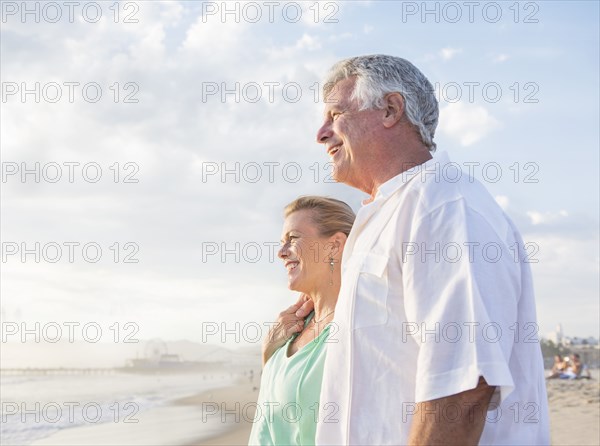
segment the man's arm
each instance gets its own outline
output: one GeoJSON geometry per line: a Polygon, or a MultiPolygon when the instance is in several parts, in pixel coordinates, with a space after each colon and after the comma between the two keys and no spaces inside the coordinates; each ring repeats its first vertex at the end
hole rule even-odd
{"type": "Polygon", "coordinates": [[[262,349],[263,367],[276,350],[282,346],[293,334],[302,331],[304,324],[304,319],[310,314],[314,307],[314,303],[306,294],[301,294],[297,302],[279,314],[278,320],[270,330],[268,334],[263,341],[262,349]]]}
{"type": "Polygon", "coordinates": [[[488,386],[484,378],[480,377],[476,388],[450,396],[434,400],[418,403],[415,414],[413,415],[408,442],[410,446],[425,445],[477,445],[481,436],[485,422],[487,409],[495,389],[495,386],[488,386]]]}

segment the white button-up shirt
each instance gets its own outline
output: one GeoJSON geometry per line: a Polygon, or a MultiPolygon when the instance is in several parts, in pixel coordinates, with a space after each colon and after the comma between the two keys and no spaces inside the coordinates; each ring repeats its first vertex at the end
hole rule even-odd
{"type": "MultiPolygon", "coordinates": [[[[487,413],[480,444],[549,444],[549,424],[542,356],[538,340],[533,287],[529,265],[532,249],[526,250],[517,230],[483,185],[463,172],[442,153],[424,164],[394,177],[380,187],[374,200],[360,209],[344,250],[342,262],[342,283],[331,334],[328,340],[316,443],[322,445],[397,445],[406,443],[417,403],[456,394],[476,387],[480,375],[497,388],[487,413]]],[[[451,422],[469,407],[454,407],[441,415],[451,422]]]]}

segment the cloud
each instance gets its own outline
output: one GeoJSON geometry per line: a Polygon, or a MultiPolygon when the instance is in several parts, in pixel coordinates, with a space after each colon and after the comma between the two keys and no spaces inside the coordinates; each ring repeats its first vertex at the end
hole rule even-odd
{"type": "Polygon", "coordinates": [[[328,40],[331,42],[337,42],[353,38],[354,36],[355,35],[349,32],[343,32],[345,33],[336,34],[329,36],[328,40]]]}
{"type": "Polygon", "coordinates": [[[537,211],[527,211],[526,213],[529,218],[532,225],[542,225],[551,223],[555,222],[560,219],[568,217],[569,213],[565,210],[561,210],[558,212],[544,212],[544,213],[537,211]]]}
{"type": "Polygon", "coordinates": [[[297,39],[293,45],[281,46],[275,46],[268,49],[267,52],[268,56],[271,60],[280,62],[284,59],[295,59],[302,53],[313,52],[318,50],[322,47],[319,36],[304,33],[299,39],[297,39]]]}
{"type": "Polygon", "coordinates": [[[568,335],[586,336],[593,335],[598,337],[597,315],[599,311],[598,298],[599,291],[597,278],[599,273],[598,238],[597,234],[589,238],[582,238],[571,235],[549,234],[534,232],[523,233],[525,244],[525,255],[533,274],[536,296],[536,304],[542,332],[546,332],[559,323],[563,323],[565,331],[568,335]],[[595,320],[584,317],[587,313],[596,315],[595,320]]]}
{"type": "Polygon", "coordinates": [[[493,63],[502,63],[509,59],[510,57],[506,54],[499,54],[495,56],[492,58],[493,63]]]}
{"type": "Polygon", "coordinates": [[[243,36],[248,28],[248,23],[244,21],[237,23],[232,20],[227,21],[209,20],[204,21],[201,15],[192,26],[187,30],[185,39],[183,43],[183,49],[189,57],[201,57],[205,56],[208,60],[220,55],[222,57],[226,54],[241,47],[240,41],[243,41],[243,36]],[[216,39],[215,40],[215,36],[220,36],[216,39]],[[211,45],[206,44],[210,41],[211,45]]]}
{"type": "Polygon", "coordinates": [[[440,55],[444,61],[447,61],[452,59],[458,54],[462,53],[464,51],[463,50],[459,48],[454,48],[448,47],[440,50],[440,55]]]}
{"type": "MultiPolygon", "coordinates": [[[[300,2],[295,5],[300,5],[301,11],[301,21],[303,25],[311,27],[326,27],[339,22],[342,9],[345,7],[344,2],[332,1],[326,2],[300,2]]],[[[291,4],[284,3],[282,9],[288,11],[287,16],[292,16],[293,21],[295,18],[295,10],[291,6],[291,4]]]]}
{"type": "Polygon", "coordinates": [[[486,108],[480,105],[468,104],[457,102],[446,106],[440,110],[439,128],[440,132],[450,138],[458,142],[461,146],[466,147],[470,146],[483,139],[494,130],[500,126],[500,122],[490,114],[486,108]]]}
{"type": "Polygon", "coordinates": [[[321,45],[318,38],[305,33],[296,43],[296,48],[300,49],[315,50],[320,49],[321,45]]]}
{"type": "Polygon", "coordinates": [[[499,204],[502,209],[506,211],[508,209],[509,203],[509,199],[507,196],[503,195],[496,195],[495,198],[496,202],[499,204]]]}

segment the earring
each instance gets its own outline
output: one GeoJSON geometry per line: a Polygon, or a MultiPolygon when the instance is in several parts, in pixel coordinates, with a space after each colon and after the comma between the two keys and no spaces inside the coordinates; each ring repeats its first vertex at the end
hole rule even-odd
{"type": "Polygon", "coordinates": [[[333,280],[334,264],[334,260],[332,256],[331,255],[329,260],[330,268],[330,273],[331,271],[330,278],[330,285],[333,285],[333,280]]]}

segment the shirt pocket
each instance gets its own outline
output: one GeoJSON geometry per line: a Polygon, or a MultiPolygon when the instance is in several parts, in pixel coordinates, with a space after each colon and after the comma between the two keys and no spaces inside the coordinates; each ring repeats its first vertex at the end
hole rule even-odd
{"type": "Polygon", "coordinates": [[[389,260],[387,256],[373,253],[366,253],[356,259],[357,275],[353,324],[355,329],[387,324],[388,316],[387,308],[388,288],[387,266],[389,260]]]}

